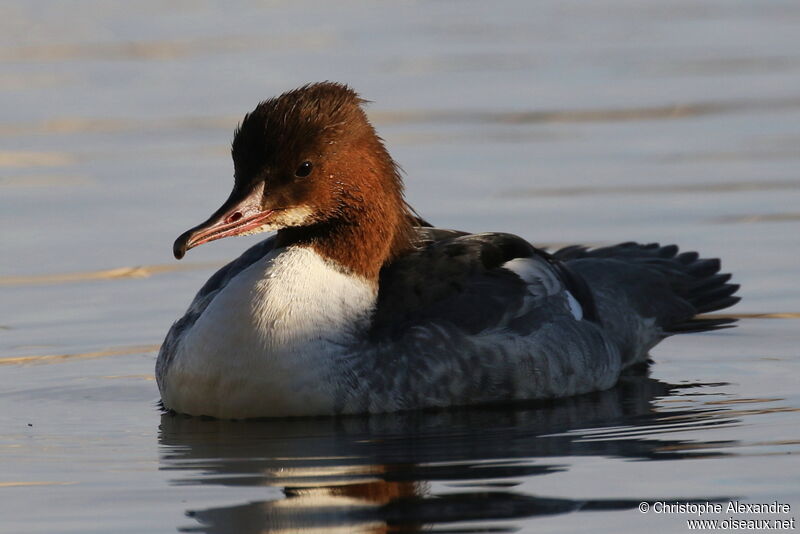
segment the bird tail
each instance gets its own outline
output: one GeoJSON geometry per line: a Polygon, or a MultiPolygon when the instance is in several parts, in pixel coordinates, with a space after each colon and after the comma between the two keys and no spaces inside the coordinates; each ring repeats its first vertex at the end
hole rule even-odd
{"type": "Polygon", "coordinates": [[[720,259],[703,259],[695,252],[680,253],[676,245],[640,244],[630,242],[612,246],[592,249],[576,246],[564,248],[554,253],[555,257],[565,263],[568,268],[583,278],[593,293],[598,320],[612,333],[621,347],[626,364],[646,359],[648,350],[666,336],[680,333],[701,332],[734,326],[734,318],[706,317],[699,315],[728,308],[741,300],[735,294],[740,286],[729,283],[732,275],[720,272],[720,259]]]}

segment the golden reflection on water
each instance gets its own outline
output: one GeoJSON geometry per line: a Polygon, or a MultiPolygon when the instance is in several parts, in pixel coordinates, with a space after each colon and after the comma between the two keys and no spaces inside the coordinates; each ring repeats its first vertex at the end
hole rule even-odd
{"type": "Polygon", "coordinates": [[[9,136],[51,134],[107,133],[155,131],[172,129],[191,130],[200,128],[221,129],[231,129],[242,117],[234,116],[210,117],[175,117],[163,119],[131,119],[109,118],[62,117],[29,123],[10,123],[0,124],[0,136],[9,136]]]}
{"type": "Polygon", "coordinates": [[[700,318],[714,319],[719,318],[748,319],[795,319],[800,318],[800,313],[790,312],[781,312],[777,313],[737,313],[705,314],[698,316],[700,318]]]}
{"type": "Polygon", "coordinates": [[[0,167],[30,167],[53,166],[62,166],[74,164],[76,160],[74,155],[64,152],[17,151],[0,151],[0,167]]]}
{"type": "Polygon", "coordinates": [[[134,278],[146,278],[156,274],[180,271],[200,270],[221,267],[222,263],[183,263],[179,264],[166,264],[125,267],[103,270],[69,273],[62,273],[26,276],[6,276],[0,277],[0,286],[12,286],[35,285],[67,283],[95,280],[123,279],[134,278]]]}
{"type": "Polygon", "coordinates": [[[48,481],[8,481],[6,482],[0,482],[0,488],[18,487],[41,486],[73,485],[79,482],[48,481]]]}
{"type": "Polygon", "coordinates": [[[130,346],[83,353],[63,354],[24,356],[0,358],[0,365],[17,365],[24,364],[57,363],[81,359],[90,359],[114,356],[149,353],[159,351],[160,345],[135,345],[130,346]]]}
{"type": "Polygon", "coordinates": [[[48,187],[63,187],[80,186],[90,184],[91,180],[88,177],[79,175],[43,174],[36,174],[34,175],[24,175],[0,177],[0,188],[15,188],[48,187]]]}
{"type": "Polygon", "coordinates": [[[30,90],[36,88],[43,88],[63,86],[74,81],[73,77],[61,74],[45,73],[6,73],[0,75],[0,90],[7,91],[30,90]]]}

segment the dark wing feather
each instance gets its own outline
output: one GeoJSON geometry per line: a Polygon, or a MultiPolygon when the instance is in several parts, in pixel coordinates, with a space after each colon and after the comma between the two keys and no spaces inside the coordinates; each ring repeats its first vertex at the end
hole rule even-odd
{"type": "MultiPolygon", "coordinates": [[[[501,267],[515,258],[529,258],[537,262],[545,277],[557,279],[562,288],[571,291],[585,309],[592,310],[591,294],[579,276],[557,259],[533,246],[522,238],[509,234],[497,233],[469,234],[462,232],[432,228],[418,228],[419,243],[417,249],[384,267],[381,273],[378,301],[373,322],[372,335],[378,338],[399,336],[414,326],[439,323],[451,323],[469,334],[475,334],[502,323],[509,328],[515,328],[513,318],[508,315],[522,308],[524,299],[530,297],[528,284],[512,271],[501,267]]],[[[519,325],[529,330],[535,325],[519,325]]]]}

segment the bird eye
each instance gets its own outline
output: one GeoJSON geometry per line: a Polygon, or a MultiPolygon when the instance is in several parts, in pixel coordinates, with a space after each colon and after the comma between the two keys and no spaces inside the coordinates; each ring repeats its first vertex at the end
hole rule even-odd
{"type": "Polygon", "coordinates": [[[300,177],[307,177],[311,173],[312,167],[312,163],[308,161],[305,161],[299,165],[295,173],[295,176],[300,177]]]}

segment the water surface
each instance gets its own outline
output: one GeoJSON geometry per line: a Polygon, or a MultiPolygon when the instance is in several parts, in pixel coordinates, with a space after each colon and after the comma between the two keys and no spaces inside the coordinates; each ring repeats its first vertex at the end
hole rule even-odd
{"type": "Polygon", "coordinates": [[[412,531],[473,532],[686,531],[688,514],[640,513],[641,501],[789,503],[793,512],[760,517],[789,520],[800,507],[799,287],[800,211],[800,5],[793,1],[528,2],[334,2],[66,2],[9,0],[0,7],[0,419],[0,532],[143,532],[412,531]],[[737,329],[671,339],[653,350],[654,365],[630,374],[611,391],[551,403],[366,417],[236,423],[161,416],[153,373],[155,354],[165,332],[210,274],[258,238],[228,239],[195,249],[180,264],[170,257],[173,238],[207,217],[226,197],[232,181],[229,144],[236,122],[259,101],[306,82],[327,79],[348,82],[372,102],[369,114],[406,173],[408,199],[436,225],[479,231],[511,231],[540,243],[673,242],[718,258],[742,286],[737,329]]]}

